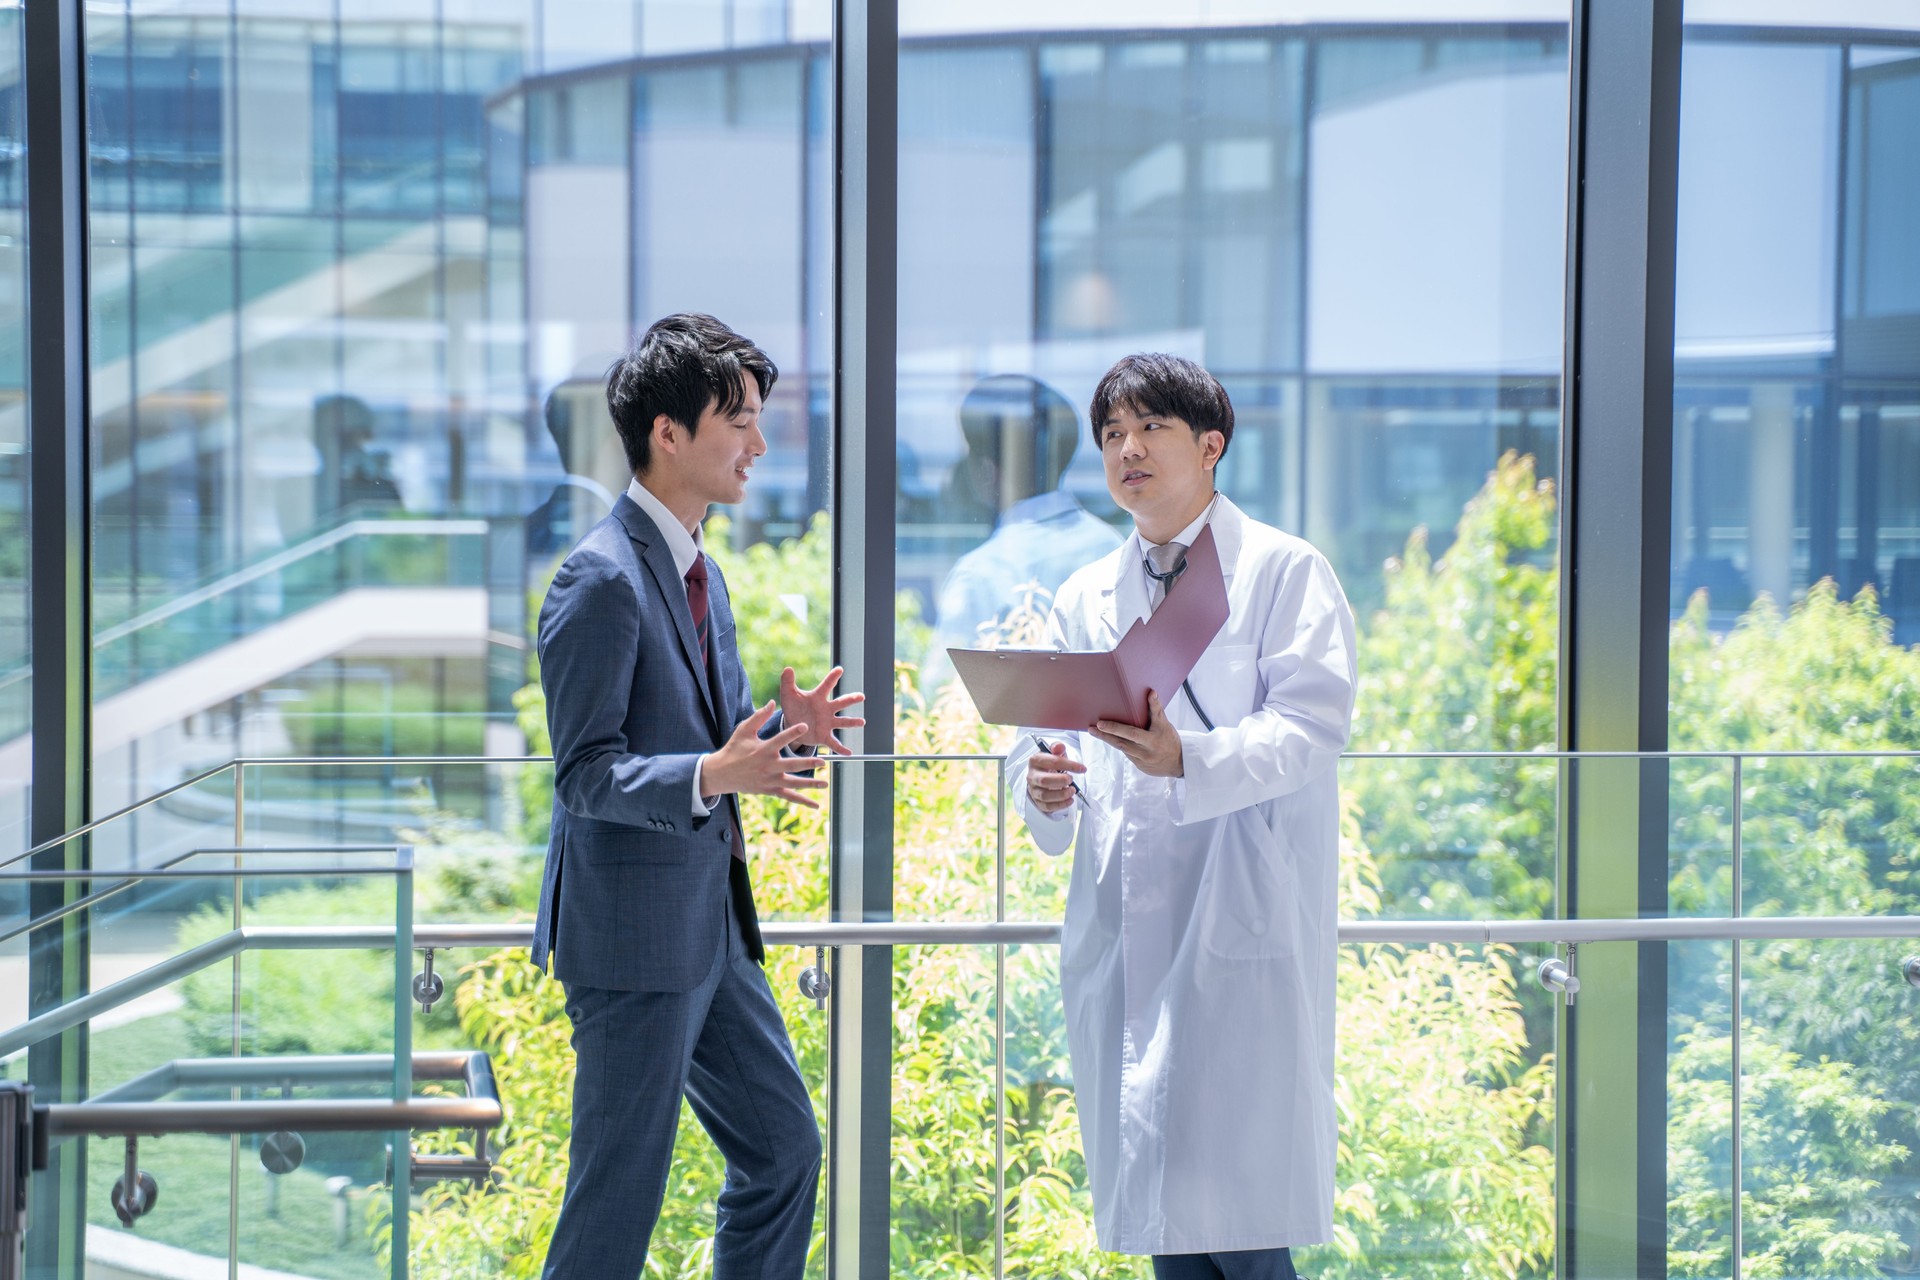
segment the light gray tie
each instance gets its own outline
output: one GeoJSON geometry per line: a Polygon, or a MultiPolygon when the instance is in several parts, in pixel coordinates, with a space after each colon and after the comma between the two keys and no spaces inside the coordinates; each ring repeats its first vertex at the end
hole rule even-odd
{"type": "Polygon", "coordinates": [[[1185,568],[1184,557],[1188,546],[1177,541],[1150,548],[1146,551],[1146,569],[1149,580],[1148,586],[1149,612],[1154,611],[1164,599],[1167,592],[1185,568]]]}

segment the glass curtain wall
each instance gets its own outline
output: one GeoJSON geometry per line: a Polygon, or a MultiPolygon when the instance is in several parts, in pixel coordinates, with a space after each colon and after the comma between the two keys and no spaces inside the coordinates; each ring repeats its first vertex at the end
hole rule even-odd
{"type": "MultiPolygon", "coordinates": [[[[1331,558],[1362,621],[1362,704],[1353,747],[1373,751],[1550,747],[1556,741],[1557,554],[1553,483],[1559,452],[1567,130],[1567,11],[1521,5],[1500,21],[1320,23],[1244,5],[1231,23],[1163,14],[1149,30],[1092,18],[1084,7],[1040,4],[986,16],[909,0],[900,10],[897,646],[903,669],[897,751],[1005,751],[1010,731],[981,724],[945,657],[946,647],[1034,642],[1053,593],[1073,570],[1117,548],[1130,527],[1109,496],[1086,416],[1095,382],[1121,354],[1166,350],[1207,364],[1233,396],[1237,427],[1218,482],[1247,515],[1309,539],[1331,558]]],[[[1341,960],[1342,1060],[1354,1163],[1341,1169],[1340,1246],[1301,1259],[1310,1273],[1529,1273],[1552,1268],[1551,1002],[1516,983],[1514,954],[1437,947],[1409,956],[1351,947],[1341,960]],[[1511,1051],[1468,1061],[1432,1038],[1410,1049],[1405,1018],[1513,1020],[1511,1051]],[[1491,997],[1387,1011],[1396,983],[1491,997]],[[1371,1082],[1371,1044],[1394,1043],[1400,1078],[1371,1082]],[[1420,1116],[1393,1111],[1418,1093],[1420,1116]],[[1457,1201],[1416,1189],[1458,1187],[1457,1201]]],[[[1098,1254],[1074,1118],[1054,948],[1012,949],[1000,986],[990,948],[958,956],[910,947],[897,952],[894,1147],[910,1170],[926,1160],[992,1173],[993,1135],[954,1124],[952,1096],[992,1076],[991,991],[1005,1001],[1007,1083],[1005,1264],[1008,1274],[1122,1273],[1139,1261],[1098,1254]]],[[[1533,916],[1554,909],[1555,771],[1546,767],[1402,760],[1351,760],[1343,916],[1533,916]]],[[[993,791],[952,766],[946,782],[917,784],[895,827],[895,911],[901,919],[992,918],[993,791]]],[[[930,1177],[895,1178],[893,1263],[905,1274],[992,1267],[993,1207],[983,1199],[958,1210],[930,1177]]],[[[1041,858],[1012,819],[1007,918],[1059,919],[1070,860],[1041,858]]]]}
{"type": "MultiPolygon", "coordinates": [[[[785,42],[784,8],[738,3],[718,27],[700,20],[701,6],[627,5],[610,29],[604,6],[486,0],[460,5],[154,5],[128,0],[88,9],[92,333],[96,808],[122,805],[232,756],[514,754],[526,749],[512,697],[526,682],[531,611],[557,556],[602,513],[627,480],[598,390],[603,372],[637,327],[672,309],[710,309],[767,347],[784,371],[767,418],[772,455],[727,538],[735,546],[802,533],[826,501],[824,342],[816,340],[831,282],[816,264],[826,243],[823,51],[785,42]],[[632,44],[583,36],[630,27],[632,44]]],[[[824,595],[809,624],[824,635],[824,595]]]]}
{"type": "MultiPolygon", "coordinates": [[[[1672,746],[1758,752],[1743,764],[1744,840],[1729,860],[1726,840],[1697,838],[1733,800],[1724,763],[1713,779],[1675,777],[1674,911],[1767,915],[1909,914],[1920,908],[1911,886],[1914,770],[1910,759],[1827,760],[1768,756],[1765,752],[1915,750],[1920,627],[1920,245],[1913,214],[1920,178],[1920,23],[1848,5],[1820,14],[1820,30],[1781,24],[1776,10],[1734,3],[1685,33],[1682,84],[1672,526],[1672,746]]],[[[1919,1221],[1912,1196],[1920,1137],[1908,1099],[1920,1083],[1904,1046],[1920,1033],[1908,990],[1890,975],[1884,945],[1778,942],[1674,947],[1669,1025],[1669,1260],[1688,1275],[1876,1273],[1907,1267],[1919,1221]]]]}
{"type": "Polygon", "coordinates": [[[31,779],[31,667],[29,577],[29,497],[26,404],[26,345],[25,130],[22,75],[24,10],[18,0],[0,4],[0,856],[18,852],[29,844],[28,789],[31,779]]]}
{"type": "Polygon", "coordinates": [[[437,20],[438,6],[151,5],[135,2],[87,9],[93,455],[95,808],[114,808],[234,755],[471,753],[498,746],[511,709],[488,676],[494,648],[521,649],[523,626],[494,626],[487,589],[518,570],[492,526],[524,517],[529,495],[527,391],[516,377],[518,314],[494,315],[486,286],[490,222],[518,211],[488,200],[485,101],[523,74],[526,17],[510,4],[478,5],[458,22],[437,20]]]}

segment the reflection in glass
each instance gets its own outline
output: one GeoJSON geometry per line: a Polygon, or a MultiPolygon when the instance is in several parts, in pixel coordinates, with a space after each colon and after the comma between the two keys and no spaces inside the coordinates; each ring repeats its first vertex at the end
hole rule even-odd
{"type": "MultiPolygon", "coordinates": [[[[540,717],[518,714],[532,608],[554,563],[627,482],[601,396],[603,370],[637,327],[672,309],[712,310],[768,348],[784,372],[763,422],[773,448],[724,534],[733,549],[802,534],[826,502],[826,346],[809,335],[829,315],[825,55],[809,45],[765,47],[783,27],[770,5],[730,4],[725,24],[661,2],[378,7],[247,4],[218,15],[124,0],[87,10],[91,247],[96,806],[128,802],[233,755],[521,753],[540,717]]],[[[825,595],[791,607],[805,638],[825,634],[825,595]]]]}
{"type": "Polygon", "coordinates": [[[1824,579],[1847,598],[1869,585],[1904,644],[1920,637],[1920,546],[1912,543],[1920,506],[1913,453],[1920,423],[1919,289],[1910,224],[1916,121],[1920,121],[1920,52],[1864,30],[1857,39],[1760,40],[1689,27],[1683,78],[1675,410],[1674,608],[1699,608],[1722,631],[1764,594],[1781,608],[1824,579]]]}

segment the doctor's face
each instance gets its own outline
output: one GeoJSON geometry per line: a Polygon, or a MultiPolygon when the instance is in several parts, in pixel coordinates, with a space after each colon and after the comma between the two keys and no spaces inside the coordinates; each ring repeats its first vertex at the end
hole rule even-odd
{"type": "Polygon", "coordinates": [[[1117,504],[1131,515],[1147,541],[1162,543],[1181,532],[1213,497],[1213,470],[1224,450],[1225,437],[1216,430],[1197,434],[1185,420],[1167,415],[1144,415],[1131,405],[1117,405],[1099,431],[1107,486],[1117,504]]]}

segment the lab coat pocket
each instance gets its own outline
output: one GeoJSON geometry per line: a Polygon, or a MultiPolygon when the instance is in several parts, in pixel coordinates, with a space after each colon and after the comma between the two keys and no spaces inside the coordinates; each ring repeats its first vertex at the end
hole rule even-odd
{"type": "Polygon", "coordinates": [[[1256,806],[1233,812],[1224,819],[1221,837],[1213,850],[1212,918],[1205,934],[1207,948],[1219,958],[1236,961],[1270,959],[1291,955],[1295,949],[1294,915],[1299,892],[1285,844],[1256,806]]]}

